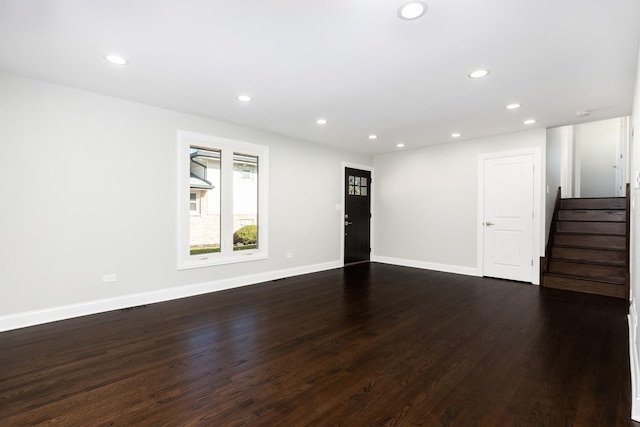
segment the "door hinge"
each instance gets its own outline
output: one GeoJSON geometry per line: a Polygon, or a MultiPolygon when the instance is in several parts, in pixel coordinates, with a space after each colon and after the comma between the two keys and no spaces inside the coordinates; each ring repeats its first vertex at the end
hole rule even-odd
{"type": "Polygon", "coordinates": [[[533,259],[531,259],[531,266],[533,266],[533,259]]]}

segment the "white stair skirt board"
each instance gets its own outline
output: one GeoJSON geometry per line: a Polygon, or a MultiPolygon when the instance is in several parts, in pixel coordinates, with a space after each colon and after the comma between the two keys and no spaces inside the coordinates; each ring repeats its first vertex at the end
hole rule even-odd
{"type": "Polygon", "coordinates": [[[635,301],[631,303],[628,317],[629,329],[629,343],[631,380],[632,402],[631,418],[635,421],[640,421],[640,394],[638,376],[640,373],[640,367],[637,348],[637,326],[638,320],[637,311],[635,305],[635,301]]]}

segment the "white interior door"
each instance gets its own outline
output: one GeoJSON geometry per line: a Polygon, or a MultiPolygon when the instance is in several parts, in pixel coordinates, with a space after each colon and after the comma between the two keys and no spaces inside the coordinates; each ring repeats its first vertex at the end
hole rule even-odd
{"type": "Polygon", "coordinates": [[[524,154],[505,157],[484,159],[484,184],[483,247],[484,258],[483,267],[485,276],[528,282],[532,282],[533,274],[533,213],[534,193],[533,154],[524,154]]]}

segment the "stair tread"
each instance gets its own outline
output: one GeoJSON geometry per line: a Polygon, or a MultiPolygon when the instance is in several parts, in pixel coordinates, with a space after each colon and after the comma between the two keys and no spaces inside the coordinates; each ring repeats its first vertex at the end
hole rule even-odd
{"type": "Polygon", "coordinates": [[[603,277],[597,276],[590,276],[578,275],[562,273],[555,273],[548,272],[544,273],[545,276],[558,277],[586,281],[596,282],[614,285],[619,286],[623,286],[626,282],[626,278],[603,277]]]}
{"type": "Polygon", "coordinates": [[[557,211],[566,211],[577,212],[575,211],[587,212],[602,213],[600,212],[620,213],[624,213],[627,209],[619,208],[589,208],[579,207],[581,208],[575,207],[560,207],[557,211]]]}
{"type": "Polygon", "coordinates": [[[592,232],[588,232],[566,231],[560,231],[556,230],[554,234],[571,235],[579,235],[600,236],[625,237],[626,233],[612,233],[592,232]]]}
{"type": "Polygon", "coordinates": [[[587,260],[571,258],[554,257],[552,256],[548,259],[551,261],[555,261],[569,263],[588,265],[602,266],[613,267],[625,267],[625,261],[604,261],[596,260],[598,261],[591,260],[587,260]]]}
{"type": "Polygon", "coordinates": [[[555,221],[560,222],[567,223],[610,223],[615,224],[626,223],[625,219],[619,220],[611,220],[589,219],[565,219],[559,218],[555,221]]]}
{"type": "Polygon", "coordinates": [[[580,249],[592,251],[597,251],[616,252],[625,253],[625,249],[623,248],[594,247],[590,246],[574,245],[562,244],[558,244],[554,243],[551,247],[574,249],[580,249]]]}

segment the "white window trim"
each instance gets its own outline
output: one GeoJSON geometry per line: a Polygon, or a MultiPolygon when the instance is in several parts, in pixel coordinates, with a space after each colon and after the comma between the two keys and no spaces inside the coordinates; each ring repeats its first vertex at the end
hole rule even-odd
{"type": "Polygon", "coordinates": [[[268,147],[256,144],[222,138],[191,132],[178,130],[178,242],[178,269],[188,269],[264,259],[268,258],[268,147]],[[192,145],[221,151],[221,251],[217,253],[190,255],[189,232],[190,208],[189,210],[190,193],[189,176],[190,172],[189,157],[189,150],[192,145]],[[233,174],[233,153],[239,153],[258,156],[258,236],[259,248],[250,250],[233,251],[233,174]]]}

